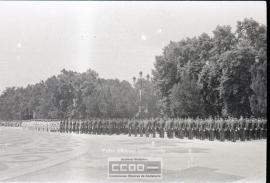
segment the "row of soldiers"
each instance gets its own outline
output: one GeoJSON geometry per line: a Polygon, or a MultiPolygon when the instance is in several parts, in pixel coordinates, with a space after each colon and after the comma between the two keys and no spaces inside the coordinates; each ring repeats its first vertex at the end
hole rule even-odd
{"type": "Polygon", "coordinates": [[[100,119],[78,120],[61,120],[59,129],[61,133],[73,133],[92,134],[101,135],[126,134],[130,136],[140,136],[166,138],[174,138],[184,139],[182,138],[194,139],[194,138],[203,140],[208,139],[211,141],[216,140],[224,141],[227,140],[235,142],[235,141],[239,140],[243,141],[248,140],[265,139],[267,136],[267,124],[265,119],[246,119],[242,118],[238,119],[231,118],[227,119],[208,119],[204,120],[200,119],[192,120],[194,119],[161,119],[140,120],[116,119],[100,119]]]}
{"type": "Polygon", "coordinates": [[[36,131],[53,132],[59,132],[60,130],[60,120],[26,120],[21,123],[21,127],[24,129],[26,129],[36,131]]]}

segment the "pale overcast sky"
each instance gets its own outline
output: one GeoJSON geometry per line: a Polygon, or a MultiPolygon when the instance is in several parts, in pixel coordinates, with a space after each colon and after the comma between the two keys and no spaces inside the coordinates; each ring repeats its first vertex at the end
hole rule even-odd
{"type": "Polygon", "coordinates": [[[7,86],[23,86],[36,83],[60,72],[63,68],[84,73],[89,67],[99,73],[100,77],[107,78],[117,78],[130,81],[133,76],[138,76],[138,72],[142,70],[144,74],[151,74],[156,55],[160,55],[164,46],[171,40],[178,41],[183,38],[197,36],[204,32],[211,34],[217,25],[231,25],[235,31],[236,21],[251,17],[261,23],[266,24],[266,2],[260,2],[139,2],[105,2],[0,2],[0,94],[7,86]]]}

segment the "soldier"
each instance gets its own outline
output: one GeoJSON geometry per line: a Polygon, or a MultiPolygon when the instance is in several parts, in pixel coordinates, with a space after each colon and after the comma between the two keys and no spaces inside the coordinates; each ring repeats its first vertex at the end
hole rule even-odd
{"type": "Polygon", "coordinates": [[[210,125],[209,127],[210,123],[209,125],[209,120],[208,118],[205,122],[204,134],[204,138],[207,139],[211,138],[209,136],[210,125]]]}
{"type": "Polygon", "coordinates": [[[248,119],[247,123],[246,136],[248,137],[246,137],[248,141],[251,140],[252,136],[252,124],[250,119],[248,119]]]}
{"type": "Polygon", "coordinates": [[[200,127],[200,120],[201,119],[197,118],[196,122],[194,122],[193,126],[194,124],[194,131],[193,129],[194,136],[196,139],[200,139],[199,129],[200,127]]]}
{"type": "Polygon", "coordinates": [[[143,122],[141,120],[139,126],[139,131],[140,137],[143,137],[144,130],[143,126],[143,122]]]}
{"type": "Polygon", "coordinates": [[[161,138],[164,138],[166,129],[165,128],[165,122],[163,119],[161,122],[160,135],[161,138]]]}
{"type": "Polygon", "coordinates": [[[245,136],[246,131],[245,124],[246,126],[244,119],[242,117],[239,119],[240,125],[239,132],[239,136],[241,141],[245,141],[245,138],[246,134],[245,136]]]}
{"type": "Polygon", "coordinates": [[[128,119],[124,119],[123,124],[123,126],[124,134],[128,134],[128,119]]]}
{"type": "Polygon", "coordinates": [[[215,134],[214,139],[216,139],[220,140],[220,135],[221,137],[220,133],[221,129],[221,120],[218,118],[216,118],[215,120],[214,131],[215,129],[215,134]]]}
{"type": "Polygon", "coordinates": [[[171,119],[170,126],[170,134],[171,138],[174,138],[175,134],[175,120],[173,119],[171,119]]]}
{"type": "Polygon", "coordinates": [[[188,130],[187,128],[188,134],[188,139],[193,139],[193,124],[191,119],[188,119],[188,130]]]}
{"type": "Polygon", "coordinates": [[[107,125],[106,127],[107,124],[105,119],[102,119],[101,122],[101,134],[103,135],[107,134],[106,133],[107,125]]]}
{"type": "Polygon", "coordinates": [[[222,121],[220,125],[220,141],[225,141],[225,131],[226,125],[224,120],[222,118],[222,121]]]}
{"type": "Polygon", "coordinates": [[[249,134],[250,132],[250,139],[255,140],[256,139],[255,128],[255,123],[254,119],[251,119],[251,126],[249,134]]]}
{"type": "Polygon", "coordinates": [[[129,120],[128,129],[128,133],[130,137],[132,133],[132,127],[133,123],[130,121],[129,120]]]}
{"type": "Polygon", "coordinates": [[[84,134],[86,133],[86,120],[84,120],[86,119],[82,120],[81,127],[81,133],[84,134]]]}
{"type": "Polygon", "coordinates": [[[111,120],[109,118],[108,123],[108,134],[111,135],[113,134],[113,124],[111,120]]]}
{"type": "Polygon", "coordinates": [[[65,119],[63,119],[63,133],[67,132],[67,120],[65,119]]]}
{"type": "Polygon", "coordinates": [[[97,132],[97,126],[98,124],[97,119],[93,119],[92,122],[92,130],[91,130],[93,135],[94,133],[96,136],[97,132]]]}
{"type": "Polygon", "coordinates": [[[89,118],[85,119],[84,128],[84,133],[87,134],[90,132],[88,131],[89,125],[89,119],[87,119],[89,118]]]}
{"type": "Polygon", "coordinates": [[[72,130],[73,124],[71,119],[69,122],[69,133],[72,133],[72,130]]]}
{"type": "Polygon", "coordinates": [[[267,135],[267,124],[265,119],[262,119],[263,133],[263,138],[266,139],[267,135]]]}
{"type": "MultiPolygon", "coordinates": [[[[61,118],[60,125],[60,133],[63,133],[63,123],[64,123],[62,119],[61,118]]],[[[39,128],[38,126],[38,130],[39,132],[39,128]]]]}
{"type": "Polygon", "coordinates": [[[255,122],[254,126],[255,128],[254,135],[255,133],[255,138],[256,140],[261,138],[259,137],[260,131],[260,129],[258,123],[256,119],[254,119],[254,124],[255,122]]]}
{"type": "Polygon", "coordinates": [[[138,131],[138,121],[136,120],[134,124],[134,129],[133,127],[135,137],[137,137],[138,131]]]}
{"type": "Polygon", "coordinates": [[[153,133],[152,131],[153,135],[152,133],[153,138],[156,138],[157,128],[157,119],[153,119],[153,133]]]}
{"type": "Polygon", "coordinates": [[[182,120],[183,119],[179,119],[181,120],[179,123],[180,128],[179,131],[179,138],[182,139],[184,138],[184,134],[185,124],[182,120]]]}
{"type": "Polygon", "coordinates": [[[209,131],[209,140],[212,141],[214,140],[214,122],[212,119],[209,124],[209,128],[210,126],[209,131]]]}
{"type": "Polygon", "coordinates": [[[93,119],[90,119],[88,125],[88,132],[89,134],[93,134],[93,119]]]}
{"type": "Polygon", "coordinates": [[[145,136],[148,137],[149,137],[150,133],[150,122],[149,121],[145,121],[146,126],[145,129],[145,136]]]}
{"type": "Polygon", "coordinates": [[[69,131],[69,123],[68,119],[65,119],[65,132],[68,133],[69,131]]]}
{"type": "MultiPolygon", "coordinates": [[[[121,131],[121,120],[119,118],[117,121],[117,135],[120,135],[121,131]]],[[[138,126],[137,127],[138,129],[138,126]]]]}
{"type": "Polygon", "coordinates": [[[80,132],[80,123],[82,123],[78,120],[76,123],[76,133],[79,134],[80,132]]]}
{"type": "Polygon", "coordinates": [[[232,142],[236,142],[237,136],[237,124],[234,119],[233,123],[234,121],[232,129],[232,142]]]}

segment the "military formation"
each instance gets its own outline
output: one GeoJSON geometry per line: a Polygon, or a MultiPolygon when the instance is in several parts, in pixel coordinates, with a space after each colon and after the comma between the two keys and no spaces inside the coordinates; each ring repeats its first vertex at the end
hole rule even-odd
{"type": "Polygon", "coordinates": [[[45,132],[59,132],[60,130],[60,121],[58,120],[44,120],[38,119],[40,120],[28,120],[22,121],[21,126],[24,129],[32,130],[36,131],[45,132]]]}
{"type": "Polygon", "coordinates": [[[213,118],[205,119],[193,119],[189,118],[185,119],[160,118],[143,120],[137,119],[108,119],[92,118],[94,119],[80,120],[69,119],[57,120],[37,120],[23,121],[21,124],[22,127],[30,130],[51,132],[70,133],[84,134],[101,135],[120,135],[120,134],[137,137],[165,138],[194,139],[207,140],[212,141],[216,140],[223,141],[233,141],[231,142],[262,139],[266,139],[267,135],[267,119],[242,118],[238,119],[234,118],[222,119],[224,118],[211,119],[213,118]]]}
{"type": "Polygon", "coordinates": [[[100,119],[78,120],[61,120],[60,125],[59,132],[64,133],[92,134],[95,135],[114,135],[125,134],[129,136],[141,137],[177,138],[182,139],[186,138],[191,139],[209,140],[211,141],[215,140],[236,142],[238,140],[243,141],[261,139],[266,139],[267,135],[267,124],[265,119],[246,119],[242,118],[238,119],[231,118],[227,119],[208,119],[204,120],[200,119],[166,119],[159,118],[155,119],[149,119],[145,120],[133,119],[132,120],[126,119],[100,119]]]}

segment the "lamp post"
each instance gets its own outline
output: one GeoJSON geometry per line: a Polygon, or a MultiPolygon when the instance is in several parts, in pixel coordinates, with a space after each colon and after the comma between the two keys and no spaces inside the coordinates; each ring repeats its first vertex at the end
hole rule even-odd
{"type": "Polygon", "coordinates": [[[142,108],[142,73],[143,75],[142,71],[139,72],[140,78],[140,92],[139,90],[140,94],[139,108],[139,117],[141,120],[141,114],[142,110],[141,112],[142,108]]]}
{"type": "MultiPolygon", "coordinates": [[[[143,73],[141,70],[139,73],[139,78],[137,78],[137,83],[138,81],[140,86],[139,87],[139,112],[138,110],[139,114],[139,118],[141,121],[142,115],[142,90],[143,86],[142,88],[143,82],[143,73]]],[[[134,89],[136,86],[136,77],[133,77],[134,89]]],[[[147,81],[150,81],[150,75],[148,75],[150,74],[146,75],[147,81]]],[[[146,104],[146,113],[148,113],[148,104],[146,104]]]]}

